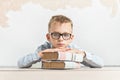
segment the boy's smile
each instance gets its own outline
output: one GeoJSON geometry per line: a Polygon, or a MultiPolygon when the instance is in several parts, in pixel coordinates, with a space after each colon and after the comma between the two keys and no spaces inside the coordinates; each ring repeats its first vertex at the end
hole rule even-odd
{"type": "Polygon", "coordinates": [[[51,24],[51,28],[50,28],[49,32],[46,37],[47,37],[48,41],[51,42],[52,46],[55,48],[65,48],[72,42],[73,38],[72,32],[72,28],[70,23],[62,23],[56,22],[51,24]],[[52,34],[49,34],[50,33],[52,34]]]}

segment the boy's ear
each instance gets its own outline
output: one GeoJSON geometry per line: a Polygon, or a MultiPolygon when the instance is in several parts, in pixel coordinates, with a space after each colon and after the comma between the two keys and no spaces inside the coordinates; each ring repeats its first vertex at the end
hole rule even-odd
{"type": "Polygon", "coordinates": [[[50,36],[47,32],[46,37],[49,42],[50,40],[50,36]]]}
{"type": "Polygon", "coordinates": [[[74,35],[72,35],[71,38],[72,41],[74,39],[74,35]]]}

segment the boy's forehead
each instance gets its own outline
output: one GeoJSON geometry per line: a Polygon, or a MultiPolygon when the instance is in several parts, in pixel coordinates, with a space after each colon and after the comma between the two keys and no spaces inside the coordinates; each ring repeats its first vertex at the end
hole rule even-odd
{"type": "Polygon", "coordinates": [[[72,32],[72,28],[71,23],[62,23],[56,22],[58,23],[52,23],[50,27],[49,32],[54,32],[52,31],[58,32],[62,30],[62,31],[67,32],[72,32]]]}
{"type": "Polygon", "coordinates": [[[70,22],[62,22],[64,23],[53,21],[55,22],[51,23],[50,28],[53,27],[60,26],[64,24],[68,25],[67,26],[72,28],[72,26],[70,22]]]}

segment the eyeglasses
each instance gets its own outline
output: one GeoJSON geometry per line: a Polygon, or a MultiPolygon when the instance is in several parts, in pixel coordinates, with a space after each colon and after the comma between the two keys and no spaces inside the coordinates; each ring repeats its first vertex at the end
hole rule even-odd
{"type": "Polygon", "coordinates": [[[61,33],[63,34],[56,32],[52,32],[54,33],[50,33],[52,38],[58,40],[60,37],[61,35],[63,39],[66,40],[70,39],[72,34],[68,33],[61,33]]]}

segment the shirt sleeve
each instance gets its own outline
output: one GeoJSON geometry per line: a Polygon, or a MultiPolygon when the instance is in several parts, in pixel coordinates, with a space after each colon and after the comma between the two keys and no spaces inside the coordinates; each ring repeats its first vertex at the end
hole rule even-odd
{"type": "Polygon", "coordinates": [[[28,68],[32,66],[32,64],[37,63],[35,62],[40,62],[41,61],[41,57],[39,56],[38,55],[39,51],[41,51],[45,49],[50,48],[50,44],[47,42],[45,42],[45,43],[37,48],[35,52],[27,55],[23,57],[18,60],[18,64],[17,62],[19,68],[28,68]]]}
{"type": "Polygon", "coordinates": [[[104,66],[104,64],[102,58],[94,54],[93,54],[86,52],[85,51],[86,55],[83,59],[83,62],[80,62],[84,65],[92,68],[100,68],[104,66]]]}
{"type": "Polygon", "coordinates": [[[18,60],[18,67],[21,68],[28,68],[32,66],[32,64],[33,64],[40,61],[41,59],[38,55],[38,53],[36,52],[34,53],[32,53],[27,55],[23,57],[18,60]]]}
{"type": "Polygon", "coordinates": [[[85,57],[84,57],[82,62],[80,63],[82,64],[89,67],[94,68],[100,68],[104,66],[104,63],[102,58],[97,55],[90,53],[86,51],[75,45],[72,44],[68,47],[78,49],[84,51],[85,53],[85,57]]]}

